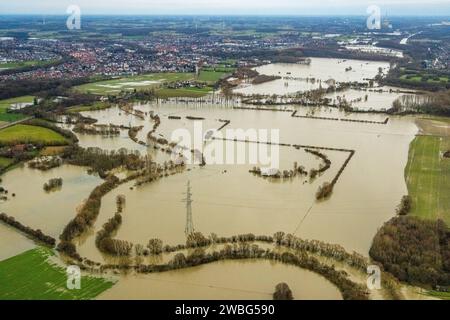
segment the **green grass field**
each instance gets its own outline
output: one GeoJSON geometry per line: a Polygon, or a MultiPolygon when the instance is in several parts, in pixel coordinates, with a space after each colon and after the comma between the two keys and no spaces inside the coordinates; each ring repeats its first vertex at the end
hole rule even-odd
{"type": "Polygon", "coordinates": [[[185,97],[196,98],[205,96],[213,90],[211,87],[200,88],[188,88],[174,89],[170,89],[166,88],[157,90],[156,93],[159,98],[185,97]]]}
{"type": "Polygon", "coordinates": [[[68,290],[66,286],[67,284],[67,277],[65,269],[51,260],[51,258],[55,259],[54,254],[50,249],[39,247],[0,262],[0,300],[86,300],[94,298],[114,285],[112,281],[102,278],[83,276],[81,277],[81,290],[68,290]]]}
{"type": "Polygon", "coordinates": [[[206,67],[202,68],[202,70],[203,72],[208,71],[216,72],[227,73],[233,73],[236,69],[232,67],[226,67],[228,66],[221,64],[223,65],[219,65],[212,67],[206,67]]]}
{"type": "Polygon", "coordinates": [[[68,143],[67,139],[58,133],[52,130],[42,127],[27,125],[19,124],[7,128],[0,131],[0,144],[5,145],[10,145],[16,143],[41,143],[51,145],[64,145],[68,143]]]}
{"type": "Polygon", "coordinates": [[[444,292],[432,291],[428,291],[423,295],[426,295],[431,297],[438,298],[444,300],[450,300],[450,292],[444,292]]]}
{"type": "Polygon", "coordinates": [[[24,118],[25,118],[25,116],[21,114],[13,113],[7,113],[7,109],[11,107],[11,105],[18,103],[33,103],[35,97],[31,96],[21,96],[23,97],[19,97],[5,100],[0,100],[0,121],[7,122],[12,122],[20,120],[24,118]]]}
{"type": "Polygon", "coordinates": [[[412,214],[427,219],[442,219],[450,226],[450,159],[442,157],[442,153],[450,149],[450,137],[428,136],[417,136],[410,145],[408,165],[405,170],[405,175],[409,194],[412,198],[413,202],[412,207],[412,214]]]}
{"type": "Polygon", "coordinates": [[[202,81],[210,83],[214,83],[220,80],[224,75],[228,74],[227,72],[223,72],[207,71],[201,71],[198,78],[199,81],[202,81]]]}
{"type": "Polygon", "coordinates": [[[7,167],[13,163],[14,161],[12,159],[4,157],[0,157],[0,170],[1,170],[6,167],[7,167]]]}
{"type": "MultiPolygon", "coordinates": [[[[423,80],[423,76],[418,74],[413,74],[415,75],[404,75],[400,76],[400,78],[402,81],[409,82],[422,82],[423,80]]],[[[434,77],[429,78],[426,82],[431,83],[441,83],[441,82],[445,83],[450,82],[450,81],[449,77],[443,76],[442,76],[438,78],[440,79],[434,79],[434,77]]]]}
{"type": "Polygon", "coordinates": [[[194,74],[190,73],[155,73],[143,75],[126,77],[118,79],[109,80],[90,83],[78,86],[73,89],[83,93],[88,93],[100,95],[116,94],[123,90],[127,91],[148,89],[157,87],[165,83],[168,83],[176,81],[181,81],[194,79],[194,74]]]}
{"type": "Polygon", "coordinates": [[[35,66],[44,66],[49,64],[55,62],[54,60],[48,61],[31,60],[31,61],[12,62],[4,63],[0,63],[0,69],[2,68],[11,69],[15,69],[24,67],[35,66]]]}

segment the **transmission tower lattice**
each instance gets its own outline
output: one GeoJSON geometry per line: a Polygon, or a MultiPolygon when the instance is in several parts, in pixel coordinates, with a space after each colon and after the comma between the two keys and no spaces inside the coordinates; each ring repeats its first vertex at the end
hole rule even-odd
{"type": "Polygon", "coordinates": [[[184,201],[186,205],[186,223],[185,232],[186,236],[188,236],[193,233],[194,233],[194,228],[192,214],[192,201],[193,203],[190,183],[190,181],[188,181],[187,186],[186,198],[182,200],[184,201]]]}

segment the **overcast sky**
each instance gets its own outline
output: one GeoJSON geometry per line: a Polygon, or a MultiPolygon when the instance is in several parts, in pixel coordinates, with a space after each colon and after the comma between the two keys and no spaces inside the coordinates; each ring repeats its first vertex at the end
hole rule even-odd
{"type": "Polygon", "coordinates": [[[141,14],[145,15],[158,14],[258,14],[321,15],[349,14],[356,15],[365,15],[367,7],[372,4],[377,5],[381,8],[382,12],[391,15],[450,15],[450,0],[378,0],[371,1],[365,0],[242,0],[0,0],[0,14],[65,14],[68,6],[72,4],[79,6],[83,14],[141,14]]]}

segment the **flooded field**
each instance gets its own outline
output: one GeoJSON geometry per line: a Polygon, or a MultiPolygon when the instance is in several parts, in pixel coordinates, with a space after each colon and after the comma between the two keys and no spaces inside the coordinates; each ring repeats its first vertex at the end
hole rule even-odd
{"type": "MultiPolygon", "coordinates": [[[[160,238],[164,244],[177,245],[185,242],[186,210],[183,201],[187,181],[191,183],[194,202],[192,206],[194,229],[206,235],[230,236],[240,234],[271,235],[279,230],[306,239],[314,239],[342,245],[346,249],[367,256],[373,237],[381,225],[393,216],[402,196],[407,193],[404,177],[409,145],[417,131],[413,117],[398,117],[382,114],[346,113],[335,108],[323,107],[275,106],[279,111],[238,109],[217,104],[172,102],[136,104],[132,107],[145,113],[143,119],[126,113],[117,107],[81,113],[97,120],[99,124],[112,124],[130,127],[143,126],[136,136],[138,140],[147,143],[147,134],[155,125],[149,116],[152,112],[160,116],[161,123],[154,135],[171,141],[178,136],[179,130],[185,130],[193,139],[184,145],[193,148],[216,145],[218,151],[227,145],[220,139],[204,143],[205,133],[210,129],[222,129],[213,135],[217,138],[226,138],[232,129],[254,130],[259,134],[247,137],[250,142],[232,142],[233,150],[244,149],[246,156],[255,145],[261,148],[263,142],[273,141],[284,145],[269,149],[268,159],[277,161],[280,170],[292,170],[295,162],[309,171],[320,167],[323,160],[305,151],[305,146],[317,147],[331,162],[331,167],[314,179],[299,175],[288,179],[263,178],[249,172],[255,165],[269,168],[274,164],[263,163],[260,158],[254,163],[217,163],[220,154],[204,152],[207,166],[189,165],[184,172],[136,188],[133,181],[120,186],[103,197],[99,215],[92,229],[78,241],[78,251],[81,256],[100,262],[109,262],[110,258],[100,253],[95,245],[95,234],[116,211],[116,195],[124,195],[127,201],[122,214],[123,222],[115,237],[145,246],[151,238],[160,238]],[[355,153],[335,185],[331,198],[325,201],[317,201],[315,196],[319,186],[334,179],[348,158],[350,149],[355,153]],[[269,131],[268,135],[260,134],[260,129],[269,131]],[[291,145],[303,145],[297,149],[291,145]]],[[[106,299],[137,298],[162,299],[166,298],[255,299],[269,299],[277,282],[288,282],[297,299],[341,299],[339,291],[323,278],[306,270],[260,261],[244,262],[223,262],[185,270],[147,276],[129,275],[100,297],[106,299]]],[[[0,209],[24,223],[57,238],[68,221],[73,218],[79,205],[102,180],[86,173],[86,169],[67,165],[45,172],[20,167],[3,175],[3,185],[17,196],[0,204],[0,209]],[[44,183],[55,177],[63,177],[63,188],[48,194],[42,188],[44,183]]],[[[260,73],[296,77],[313,77],[324,82],[331,78],[340,81],[363,81],[390,67],[388,63],[327,59],[312,59],[311,65],[269,65],[257,68],[260,73]]],[[[131,140],[126,129],[114,138],[77,133],[80,146],[114,150],[122,148],[139,151],[141,155],[149,154],[159,163],[169,160],[169,156],[153,149],[151,145],[142,145],[131,140]]],[[[271,82],[239,89],[240,93],[288,93],[317,87],[319,82],[296,80],[277,80],[271,82]]],[[[355,105],[359,108],[381,110],[392,104],[400,93],[370,93],[367,100],[355,105]]],[[[364,96],[366,92],[351,90],[344,93],[351,100],[364,96]]],[[[1,227],[0,234],[9,238],[9,231],[1,227]]],[[[228,148],[222,155],[227,157],[228,148]]]]}
{"type": "Polygon", "coordinates": [[[328,281],[315,273],[278,263],[273,263],[266,261],[259,261],[230,261],[214,263],[185,270],[168,272],[150,275],[131,275],[123,277],[119,280],[118,284],[98,297],[100,299],[188,299],[227,300],[231,299],[248,300],[271,300],[276,285],[289,279],[289,286],[292,291],[294,299],[303,300],[323,299],[328,300],[342,300],[340,292],[328,281]]]}
{"type": "Polygon", "coordinates": [[[0,236],[1,240],[0,245],[0,261],[7,259],[35,247],[35,245],[32,240],[27,239],[25,236],[19,233],[15,230],[7,226],[0,224],[0,236]]]}
{"type": "MultiPolygon", "coordinates": [[[[190,171],[130,190],[133,182],[121,186],[104,197],[99,217],[95,225],[96,230],[115,213],[115,196],[122,193],[128,200],[123,214],[124,222],[116,237],[143,244],[153,237],[161,238],[166,244],[176,244],[184,242],[185,210],[182,201],[187,181],[191,180],[194,196],[193,212],[195,229],[205,234],[216,233],[222,236],[228,236],[240,233],[271,234],[280,230],[306,238],[341,244],[348,250],[355,250],[366,255],[370,246],[372,238],[380,225],[394,215],[400,198],[407,192],[403,176],[409,144],[417,130],[413,119],[392,117],[387,124],[371,124],[291,117],[290,113],[255,110],[236,110],[214,106],[195,107],[165,104],[142,106],[138,108],[155,111],[163,117],[158,133],[170,139],[172,131],[181,125],[191,132],[195,131],[193,121],[167,119],[168,115],[205,117],[203,130],[219,127],[214,119],[227,119],[232,122],[220,132],[226,133],[226,129],[243,128],[280,129],[280,142],[287,143],[357,150],[355,155],[341,177],[329,201],[317,202],[314,196],[319,185],[326,181],[331,181],[347,157],[346,153],[335,151],[323,151],[332,162],[331,168],[313,181],[298,177],[285,181],[273,181],[255,176],[248,172],[254,165],[208,165],[204,168],[194,167],[190,171]]],[[[296,161],[308,170],[320,166],[320,161],[311,155],[291,147],[279,147],[280,169],[290,169],[296,161]]],[[[331,108],[298,108],[298,115],[312,114],[316,117],[338,117],[381,122],[386,119],[386,115],[346,114],[331,108]]],[[[93,240],[90,236],[80,247],[80,253],[99,259],[93,240]]],[[[115,124],[122,121],[117,110],[86,112],[90,117],[102,119],[107,112],[115,124]]],[[[151,121],[142,121],[145,126],[142,135],[150,130],[151,121]]]]}
{"type": "Polygon", "coordinates": [[[400,97],[405,94],[398,92],[399,88],[387,87],[378,87],[367,91],[361,90],[349,89],[342,92],[327,94],[325,97],[332,99],[332,103],[336,102],[339,98],[344,99],[350,103],[353,108],[366,111],[372,110],[377,111],[385,111],[389,109],[393,106],[394,101],[400,97]]]}
{"type": "Polygon", "coordinates": [[[256,94],[262,94],[269,95],[276,94],[281,95],[294,93],[299,91],[303,92],[321,87],[328,88],[327,81],[332,79],[338,82],[366,82],[370,79],[373,79],[379,72],[379,67],[385,74],[389,69],[389,62],[374,62],[355,60],[320,58],[311,58],[311,64],[289,64],[277,63],[265,65],[255,68],[260,74],[283,77],[280,79],[256,85],[248,84],[244,84],[233,92],[247,95],[256,94]]]}
{"type": "Polygon", "coordinates": [[[8,200],[0,203],[0,210],[15,217],[19,221],[35,229],[40,229],[45,233],[55,238],[58,238],[66,224],[76,215],[76,209],[89,194],[102,181],[99,177],[88,175],[86,169],[81,167],[66,165],[45,172],[29,168],[25,165],[20,167],[6,173],[2,176],[3,183],[2,184],[9,192],[9,194],[15,193],[15,197],[9,196],[8,200]],[[63,178],[63,185],[61,189],[50,192],[46,192],[43,188],[44,183],[53,178],[63,178]]]}

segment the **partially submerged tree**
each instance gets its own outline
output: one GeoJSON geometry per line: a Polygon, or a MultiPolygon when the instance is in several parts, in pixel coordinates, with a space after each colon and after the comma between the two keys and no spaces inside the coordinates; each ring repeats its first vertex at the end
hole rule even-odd
{"type": "Polygon", "coordinates": [[[276,285],[274,294],[273,295],[273,299],[276,300],[293,300],[293,297],[292,292],[289,287],[286,283],[280,283],[276,285]]]}
{"type": "Polygon", "coordinates": [[[163,244],[162,240],[158,239],[150,239],[147,246],[149,249],[151,254],[156,255],[161,254],[163,251],[163,244]]]}

